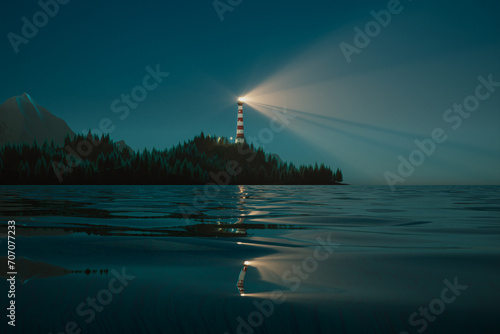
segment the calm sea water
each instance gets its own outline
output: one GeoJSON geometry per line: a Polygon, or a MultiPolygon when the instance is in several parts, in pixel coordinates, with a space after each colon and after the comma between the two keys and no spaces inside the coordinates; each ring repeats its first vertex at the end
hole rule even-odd
{"type": "MultiPolygon", "coordinates": [[[[498,315],[500,292],[500,186],[405,186],[392,193],[388,187],[370,186],[228,186],[218,190],[197,186],[0,186],[1,232],[0,275],[7,278],[7,220],[16,220],[16,327],[14,332],[2,313],[2,332],[35,333],[167,333],[500,333],[498,315]],[[243,271],[245,275],[238,289],[237,284],[243,271]]],[[[2,279],[0,290],[4,306],[9,285],[2,279]]]]}

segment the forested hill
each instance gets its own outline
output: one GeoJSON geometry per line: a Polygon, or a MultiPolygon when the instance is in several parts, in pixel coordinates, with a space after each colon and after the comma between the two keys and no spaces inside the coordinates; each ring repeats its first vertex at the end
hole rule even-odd
{"type": "Polygon", "coordinates": [[[108,135],[100,137],[89,135],[79,135],[71,139],[67,136],[63,147],[57,147],[54,143],[32,144],[6,144],[0,148],[0,184],[206,184],[212,182],[218,184],[336,184],[342,182],[342,174],[340,170],[333,171],[324,165],[304,166],[295,166],[289,163],[282,163],[276,155],[267,154],[260,148],[256,149],[251,146],[230,143],[226,138],[206,136],[202,133],[194,139],[169,149],[135,152],[112,141],[108,135]]]}

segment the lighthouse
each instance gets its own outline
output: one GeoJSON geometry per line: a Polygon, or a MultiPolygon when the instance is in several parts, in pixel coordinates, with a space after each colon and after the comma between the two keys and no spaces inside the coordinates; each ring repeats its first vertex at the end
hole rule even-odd
{"type": "Polygon", "coordinates": [[[245,141],[244,135],[243,114],[243,109],[244,99],[245,98],[242,97],[238,98],[238,110],[237,127],[237,131],[235,143],[239,143],[243,144],[245,141]]]}

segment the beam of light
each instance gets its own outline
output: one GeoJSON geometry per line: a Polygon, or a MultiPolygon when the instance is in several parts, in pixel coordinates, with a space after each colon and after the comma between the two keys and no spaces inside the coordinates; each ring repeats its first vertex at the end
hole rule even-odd
{"type": "MultiPolygon", "coordinates": [[[[364,143],[373,146],[378,146],[378,148],[391,152],[400,150],[404,147],[398,144],[401,142],[397,140],[397,137],[404,136],[412,139],[419,138],[406,133],[362,123],[340,119],[330,116],[325,116],[287,108],[286,112],[290,114],[300,122],[300,126],[291,127],[292,131],[304,128],[304,122],[316,127],[323,128],[329,132],[333,132],[364,143]],[[387,138],[385,141],[378,138],[374,133],[387,138]]],[[[271,115],[279,108],[275,106],[256,103],[254,105],[260,110],[271,115]]],[[[297,135],[303,135],[299,130],[297,135]]]]}
{"type": "MultiPolygon", "coordinates": [[[[286,129],[326,152],[329,157],[334,158],[337,163],[341,162],[345,168],[355,169],[357,168],[347,161],[350,159],[341,158],[342,155],[338,148],[335,144],[341,142],[341,140],[331,141],[326,141],[322,138],[318,136],[319,132],[315,129],[318,125],[308,121],[308,113],[301,115],[293,111],[290,112],[287,106],[283,107],[257,102],[255,97],[250,96],[246,98],[246,105],[271,119],[276,118],[276,113],[289,113],[295,118],[287,124],[281,124],[286,126],[286,129]]],[[[330,134],[335,130],[332,128],[328,128],[327,130],[330,134]]]]}
{"type": "MultiPolygon", "coordinates": [[[[299,279],[299,276],[294,273],[293,266],[304,269],[304,260],[308,258],[315,248],[307,247],[290,250],[286,253],[273,254],[253,259],[252,261],[255,265],[261,281],[268,283],[284,293],[290,298],[297,300],[308,298],[308,292],[317,293],[322,293],[325,291],[341,291],[334,282],[344,277],[336,263],[345,263],[346,259],[345,254],[339,253],[333,253],[331,258],[324,262],[318,262],[317,269],[311,272],[304,278],[299,279]],[[299,286],[299,290],[291,289],[290,281],[285,281],[283,277],[285,275],[289,278],[293,277],[298,280],[299,286]]],[[[255,298],[268,298],[270,291],[253,291],[251,296],[255,298]]]]}
{"type": "MultiPolygon", "coordinates": [[[[318,160],[328,157],[326,162],[334,168],[332,162],[344,170],[359,177],[357,183],[386,183],[382,175],[387,170],[397,168],[399,155],[408,156],[415,148],[414,140],[428,138],[432,129],[443,125],[442,112],[454,102],[459,102],[464,97],[444,84],[432,82],[429,72],[435,77],[451,75],[445,66],[447,59],[423,59],[416,57],[397,58],[389,56],[392,61],[387,61],[387,44],[372,45],[351,64],[347,63],[339,49],[339,42],[352,39],[350,28],[341,35],[336,32],[324,38],[302,52],[282,61],[275,71],[254,80],[249,76],[250,87],[244,90],[245,106],[269,118],[273,118],[276,112],[286,112],[295,118],[284,128],[324,154],[318,160]]],[[[442,146],[450,146],[445,153],[434,154],[426,163],[425,169],[433,170],[431,174],[442,173],[452,170],[456,172],[461,166],[452,167],[463,153],[481,155],[485,158],[497,153],[497,149],[476,147],[465,139],[462,144],[451,138],[442,146]]],[[[460,170],[460,175],[467,175],[464,170],[460,170]]],[[[255,70],[249,74],[260,73],[255,70]]],[[[233,93],[231,98],[238,98],[233,93]]],[[[390,36],[387,31],[388,42],[390,36]]]]}
{"type": "MultiPolygon", "coordinates": [[[[403,137],[410,140],[428,135],[428,134],[417,133],[408,131],[402,131],[397,129],[349,120],[336,117],[329,115],[327,116],[305,111],[295,110],[288,107],[286,111],[292,114],[296,117],[306,120],[310,120],[314,122],[318,125],[325,125],[325,121],[339,125],[358,128],[364,132],[367,131],[374,131],[384,135],[391,135],[393,136],[392,140],[397,140],[403,137]]],[[[479,146],[472,145],[468,143],[460,142],[450,139],[452,140],[447,141],[447,145],[472,152],[479,152],[488,156],[496,154],[497,152],[493,150],[479,146]]],[[[271,115],[273,114],[265,111],[267,110],[274,111],[279,109],[279,107],[275,105],[271,105],[255,102],[251,103],[255,108],[263,113],[271,115]]],[[[369,138],[373,141],[373,136],[369,138]]]]}
{"type": "MultiPolygon", "coordinates": [[[[358,142],[364,146],[369,146],[385,152],[391,154],[405,151],[405,142],[401,140],[403,138],[410,141],[428,136],[411,132],[406,132],[381,126],[354,121],[297,110],[286,108],[286,112],[292,115],[299,121],[296,126],[290,126],[290,129],[300,136],[307,138],[303,131],[298,131],[305,128],[304,123],[311,125],[318,128],[322,128],[329,132],[336,133],[342,138],[352,140],[358,142]]],[[[471,168],[465,168],[465,166],[459,166],[438,155],[432,156],[433,164],[449,170],[455,170],[459,169],[464,172],[472,172],[471,168]]],[[[490,150],[450,140],[447,145],[471,152],[478,153],[488,156],[494,153],[490,150]]],[[[278,106],[265,104],[256,102],[251,103],[253,108],[270,117],[280,108],[278,106]]],[[[322,141],[311,140],[318,145],[323,145],[322,141]]],[[[350,168],[357,168],[351,165],[350,168]]]]}
{"type": "MultiPolygon", "coordinates": [[[[269,118],[274,118],[275,112],[286,112],[295,118],[285,128],[325,152],[327,156],[343,169],[361,176],[366,176],[367,180],[380,180],[385,170],[398,166],[398,154],[407,155],[415,148],[414,140],[428,138],[430,130],[442,123],[433,124],[429,129],[422,116],[414,122],[415,116],[422,113],[418,111],[418,106],[404,105],[400,96],[394,97],[384,90],[386,83],[382,81],[378,87],[374,79],[376,75],[367,71],[361,75],[341,76],[332,70],[333,58],[326,59],[322,56],[315,56],[325,51],[320,49],[298,58],[245,94],[246,105],[269,118]],[[376,161],[372,168],[366,168],[367,161],[376,161]],[[334,73],[329,78],[323,73],[319,73],[321,68],[326,72],[334,73]],[[401,105],[406,109],[403,117],[400,111],[401,105]],[[412,108],[416,112],[408,113],[412,108]],[[360,81],[362,85],[355,86],[360,81]],[[370,75],[374,76],[364,80],[370,75]]],[[[467,172],[464,168],[449,160],[447,156],[434,154],[426,168],[435,172],[442,170],[459,170],[463,174],[467,172]]],[[[474,154],[480,152],[485,156],[490,156],[492,152],[480,147],[476,150],[468,144],[462,145],[451,139],[446,144],[474,154]]]]}
{"type": "Polygon", "coordinates": [[[252,243],[244,242],[237,242],[237,244],[241,245],[250,246],[266,248],[269,248],[269,246],[265,244],[252,243]]]}
{"type": "MultiPolygon", "coordinates": [[[[294,59],[245,94],[245,105],[270,118],[274,118],[276,112],[287,112],[295,118],[285,126],[289,130],[325,153],[322,159],[326,156],[344,169],[354,170],[363,174],[363,163],[355,162],[355,150],[346,147],[345,142],[352,140],[360,140],[356,136],[364,135],[363,142],[373,145],[378,143],[366,139],[362,126],[376,125],[368,119],[356,119],[355,115],[349,115],[350,106],[347,97],[354,96],[343,83],[343,79],[336,67],[338,60],[332,59],[333,47],[330,39],[327,43],[321,42],[294,59]],[[343,131],[335,131],[337,127],[319,118],[334,116],[336,123],[344,122],[341,127],[343,131]],[[352,126],[356,125],[360,129],[356,130],[347,127],[347,122],[352,122],[352,126]],[[328,139],[321,135],[328,134],[328,139]]],[[[391,138],[380,142],[381,146],[399,141],[391,138]]],[[[391,151],[386,146],[384,150],[391,151]]]]}

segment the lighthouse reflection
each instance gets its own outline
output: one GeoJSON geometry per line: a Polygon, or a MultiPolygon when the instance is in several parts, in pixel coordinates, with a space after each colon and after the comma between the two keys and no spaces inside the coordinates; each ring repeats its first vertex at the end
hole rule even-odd
{"type": "MultiPolygon", "coordinates": [[[[239,275],[237,283],[237,287],[238,291],[241,296],[245,296],[244,283],[246,272],[250,263],[249,261],[245,261],[239,275]]],[[[246,197],[245,187],[240,185],[239,186],[239,193],[238,195],[239,199],[238,204],[239,202],[239,210],[243,211],[246,197]]],[[[244,219],[245,218],[239,218],[237,223],[243,223],[244,219]]]]}
{"type": "Polygon", "coordinates": [[[237,283],[237,287],[238,291],[241,296],[245,296],[244,283],[246,272],[250,263],[249,261],[245,261],[243,266],[240,272],[237,283]]]}
{"type": "Polygon", "coordinates": [[[244,186],[238,185],[240,186],[235,186],[234,190],[229,197],[220,199],[221,200],[214,209],[214,213],[218,215],[212,223],[210,217],[206,218],[200,216],[198,219],[203,223],[190,225],[184,228],[198,235],[212,235],[228,237],[244,237],[248,236],[247,227],[258,228],[262,228],[262,226],[252,224],[244,221],[248,218],[262,214],[262,211],[250,210],[247,208],[246,203],[248,196],[248,189],[244,186]],[[223,210],[223,215],[219,213],[223,210]]]}

